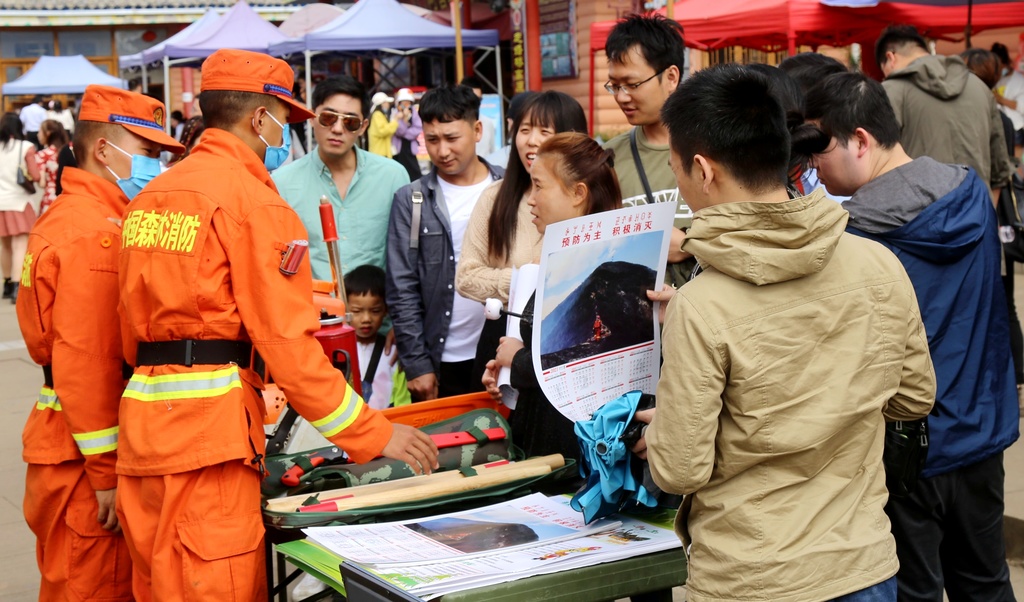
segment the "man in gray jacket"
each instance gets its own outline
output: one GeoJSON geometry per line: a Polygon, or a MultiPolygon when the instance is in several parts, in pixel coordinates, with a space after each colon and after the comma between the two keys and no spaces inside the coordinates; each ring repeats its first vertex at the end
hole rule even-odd
{"type": "Polygon", "coordinates": [[[428,174],[397,191],[392,204],[388,228],[386,302],[393,323],[399,358],[408,379],[408,386],[415,401],[426,400],[483,390],[480,374],[472,374],[477,344],[485,320],[481,303],[464,298],[454,290],[454,281],[463,238],[474,206],[484,188],[504,175],[504,170],[490,165],[476,154],[476,145],[481,135],[481,124],[478,118],[480,100],[468,86],[443,86],[429,91],[421,98],[419,112],[423,125],[424,142],[433,166],[428,174]]]}
{"type": "Polygon", "coordinates": [[[924,38],[912,26],[896,25],[885,29],[877,41],[875,51],[877,63],[886,77],[883,85],[891,103],[900,127],[900,143],[911,158],[928,156],[941,163],[961,164],[971,166],[992,190],[993,198],[1009,179],[1010,169],[999,112],[992,93],[983,82],[970,72],[960,57],[930,55],[924,38]]]}

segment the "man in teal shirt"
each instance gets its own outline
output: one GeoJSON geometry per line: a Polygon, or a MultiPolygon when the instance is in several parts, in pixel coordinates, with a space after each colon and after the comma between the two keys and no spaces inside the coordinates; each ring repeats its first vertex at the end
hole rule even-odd
{"type": "Polygon", "coordinates": [[[384,268],[389,214],[395,191],[410,183],[407,171],[396,161],[371,154],[359,148],[356,143],[366,129],[368,108],[364,86],[349,75],[326,79],[317,85],[312,96],[314,112],[318,115],[310,122],[318,147],[304,157],[273,172],[273,178],[282,197],[294,208],[308,231],[313,278],[330,281],[331,274],[327,249],[324,243],[319,211],[320,198],[326,194],[334,208],[339,240],[339,251],[342,274],[346,273],[361,265],[371,265],[384,268]]]}

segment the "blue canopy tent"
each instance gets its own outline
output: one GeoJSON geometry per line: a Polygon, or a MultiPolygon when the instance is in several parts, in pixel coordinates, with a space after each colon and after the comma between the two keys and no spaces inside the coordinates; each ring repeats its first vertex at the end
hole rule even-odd
{"type": "MultiPolygon", "coordinates": [[[[288,39],[271,45],[268,52],[276,57],[303,53],[305,58],[306,90],[312,90],[311,56],[325,52],[357,53],[364,57],[367,53],[406,56],[438,49],[452,49],[456,47],[456,32],[454,28],[428,21],[409,10],[395,0],[361,0],[339,17],[300,38],[288,39]]],[[[498,30],[462,30],[462,46],[487,49],[477,59],[477,63],[485,59],[493,50],[497,67],[497,73],[501,73],[499,35],[498,30]]],[[[496,83],[488,82],[502,95],[501,76],[496,83]]]]}
{"type": "Polygon", "coordinates": [[[127,88],[126,81],[105,72],[91,63],[82,55],[72,56],[41,56],[35,64],[24,74],[16,80],[3,84],[2,95],[69,94],[83,94],[86,87],[95,84],[111,86],[123,89],[127,88]]]}

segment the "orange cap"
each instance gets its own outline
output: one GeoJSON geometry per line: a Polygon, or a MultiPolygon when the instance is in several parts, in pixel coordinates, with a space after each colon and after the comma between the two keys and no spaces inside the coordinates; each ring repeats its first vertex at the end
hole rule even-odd
{"type": "Polygon", "coordinates": [[[159,101],[144,95],[112,87],[99,85],[91,85],[86,88],[79,111],[79,121],[89,121],[119,124],[136,135],[156,143],[173,153],[183,153],[185,147],[165,132],[165,106],[159,101]]]}
{"type": "Polygon", "coordinates": [[[290,113],[287,122],[292,123],[304,121],[315,116],[307,107],[294,99],[292,93],[294,78],[293,70],[285,61],[263,54],[249,51],[229,49],[221,49],[209,56],[202,64],[202,76],[201,91],[232,91],[257,93],[275,96],[290,106],[290,113]]]}

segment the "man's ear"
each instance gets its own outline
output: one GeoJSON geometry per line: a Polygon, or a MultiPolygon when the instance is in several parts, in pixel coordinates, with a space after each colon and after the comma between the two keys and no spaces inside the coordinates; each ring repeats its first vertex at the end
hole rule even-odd
{"type": "Polygon", "coordinates": [[[474,139],[476,142],[480,142],[482,135],[482,120],[477,119],[474,124],[474,139]]]}
{"type": "Polygon", "coordinates": [[[681,74],[679,68],[675,64],[666,69],[662,77],[668,82],[673,90],[678,86],[681,80],[681,74]]]}
{"type": "Polygon", "coordinates": [[[876,146],[877,142],[872,135],[863,128],[856,128],[853,137],[853,141],[857,146],[857,158],[861,158],[870,150],[872,146],[876,146]]]}
{"type": "Polygon", "coordinates": [[[691,169],[695,166],[701,171],[702,185],[702,191],[706,194],[710,194],[710,188],[715,178],[715,169],[713,164],[706,158],[699,154],[693,156],[693,165],[691,169]]]}

